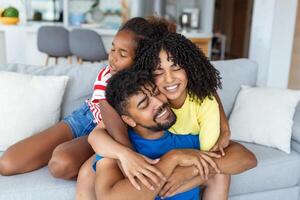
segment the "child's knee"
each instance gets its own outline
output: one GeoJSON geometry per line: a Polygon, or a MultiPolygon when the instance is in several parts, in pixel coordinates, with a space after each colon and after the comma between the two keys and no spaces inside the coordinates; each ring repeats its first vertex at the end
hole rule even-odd
{"type": "Polygon", "coordinates": [[[11,160],[8,158],[2,156],[1,158],[0,156],[0,174],[4,176],[14,175],[12,174],[14,174],[14,170],[16,163],[15,163],[11,160]]]}
{"type": "Polygon", "coordinates": [[[54,177],[59,178],[66,179],[70,179],[77,175],[78,171],[78,169],[75,169],[74,166],[74,162],[77,162],[72,157],[66,154],[55,154],[57,155],[53,155],[48,164],[49,170],[54,177]]]}

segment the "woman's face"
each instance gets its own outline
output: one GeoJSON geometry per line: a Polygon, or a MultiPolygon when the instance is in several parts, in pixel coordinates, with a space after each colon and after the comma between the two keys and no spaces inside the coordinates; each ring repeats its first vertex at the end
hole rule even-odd
{"type": "Polygon", "coordinates": [[[114,74],[120,70],[128,68],[132,66],[134,62],[135,53],[137,46],[134,35],[135,34],[130,31],[126,30],[123,30],[118,32],[114,39],[112,43],[112,47],[109,53],[109,62],[111,74],[114,74]]]}
{"type": "Polygon", "coordinates": [[[186,98],[187,92],[187,86],[188,82],[187,75],[184,69],[182,69],[179,65],[175,65],[171,56],[171,54],[168,60],[168,55],[166,51],[162,50],[159,52],[160,63],[155,70],[154,73],[156,84],[159,89],[162,93],[166,95],[169,101],[173,107],[178,108],[182,106],[186,98]]]}

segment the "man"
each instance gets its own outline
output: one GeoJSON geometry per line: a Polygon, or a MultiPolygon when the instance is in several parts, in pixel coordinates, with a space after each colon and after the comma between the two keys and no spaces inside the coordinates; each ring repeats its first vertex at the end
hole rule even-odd
{"type": "MultiPolygon", "coordinates": [[[[221,173],[230,174],[239,173],[256,166],[256,159],[254,155],[242,146],[236,143],[232,143],[226,150],[226,156],[221,158],[215,154],[199,151],[199,140],[198,136],[192,135],[174,135],[167,131],[176,121],[176,117],[168,106],[166,97],[161,94],[153,83],[149,79],[149,75],[144,71],[126,70],[117,74],[111,79],[106,92],[107,101],[114,107],[121,116],[124,122],[130,127],[128,133],[133,146],[137,152],[153,159],[161,158],[155,165],[165,176],[167,179],[177,173],[184,174],[189,177],[176,189],[175,195],[166,199],[199,199],[199,186],[205,182],[207,173],[211,176],[221,170],[221,173]]],[[[118,166],[117,161],[113,159],[102,158],[98,155],[96,167],[96,194],[98,199],[146,199],[160,199],[159,195],[167,180],[157,180],[157,186],[149,189],[142,184],[140,190],[136,190],[129,181],[122,173],[118,166]]],[[[118,146],[108,139],[109,135],[103,134],[103,140],[101,140],[104,146],[113,148],[113,152],[117,152],[118,146]]],[[[118,159],[118,155],[114,155],[107,148],[103,148],[102,156],[118,159]]],[[[135,175],[141,180],[146,179],[139,173],[135,175]]],[[[105,127],[97,126],[98,131],[105,127]]]]}

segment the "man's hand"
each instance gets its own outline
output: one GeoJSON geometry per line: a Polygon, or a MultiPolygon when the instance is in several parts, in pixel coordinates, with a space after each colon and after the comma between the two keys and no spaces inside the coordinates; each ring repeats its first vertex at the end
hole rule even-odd
{"type": "Polygon", "coordinates": [[[174,170],[172,174],[168,179],[166,183],[158,195],[164,198],[168,196],[178,189],[179,187],[199,174],[199,173],[198,169],[194,166],[190,166],[192,167],[178,167],[174,170]]]}
{"type": "Polygon", "coordinates": [[[230,137],[231,133],[229,129],[222,131],[221,135],[220,135],[218,140],[214,147],[210,150],[213,151],[220,151],[222,156],[225,156],[225,152],[224,149],[229,145],[230,141],[230,137]]]}
{"type": "Polygon", "coordinates": [[[192,149],[182,149],[178,150],[173,150],[175,155],[176,155],[178,165],[181,166],[187,167],[188,166],[195,166],[198,168],[200,176],[204,179],[208,180],[209,170],[209,165],[218,173],[220,173],[220,171],[215,163],[212,158],[220,158],[220,155],[212,152],[202,152],[198,150],[192,149]]]}
{"type": "Polygon", "coordinates": [[[136,179],[135,178],[139,179],[145,186],[151,190],[154,190],[154,186],[146,179],[148,178],[154,183],[159,186],[160,182],[160,179],[165,180],[167,180],[166,179],[160,170],[159,170],[155,167],[153,165],[160,161],[157,159],[153,160],[146,157],[131,150],[129,150],[125,152],[121,154],[120,153],[119,159],[124,175],[128,178],[131,183],[136,189],[140,190],[141,188],[136,179]]]}

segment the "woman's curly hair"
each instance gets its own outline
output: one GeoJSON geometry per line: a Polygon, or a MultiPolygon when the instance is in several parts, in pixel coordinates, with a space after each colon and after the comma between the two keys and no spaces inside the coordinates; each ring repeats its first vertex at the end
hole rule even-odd
{"type": "Polygon", "coordinates": [[[141,70],[146,70],[153,75],[150,78],[154,81],[153,73],[155,69],[159,66],[160,62],[159,54],[162,50],[166,51],[168,55],[168,59],[174,62],[175,65],[179,65],[183,69],[184,69],[187,75],[188,81],[187,89],[191,97],[194,99],[194,96],[201,100],[208,96],[210,97],[218,88],[221,88],[221,79],[219,71],[214,67],[199,48],[187,38],[180,34],[171,32],[166,32],[163,34],[158,34],[150,39],[145,39],[141,41],[137,50],[136,60],[135,58],[136,66],[141,70]]]}

